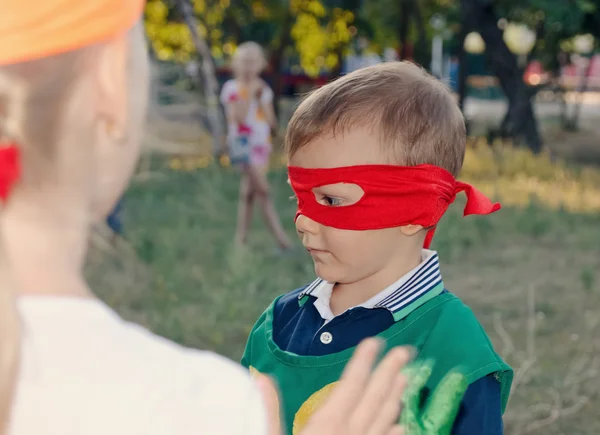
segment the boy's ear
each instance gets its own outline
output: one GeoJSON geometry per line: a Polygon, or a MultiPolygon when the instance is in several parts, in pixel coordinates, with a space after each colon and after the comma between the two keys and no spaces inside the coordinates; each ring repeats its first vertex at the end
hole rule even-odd
{"type": "Polygon", "coordinates": [[[400,230],[403,234],[404,235],[408,237],[414,236],[424,229],[424,227],[420,225],[406,225],[400,227],[400,230]]]}

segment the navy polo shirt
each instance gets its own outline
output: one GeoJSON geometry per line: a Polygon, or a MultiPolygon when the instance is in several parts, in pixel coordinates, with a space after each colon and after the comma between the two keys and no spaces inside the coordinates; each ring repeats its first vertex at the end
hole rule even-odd
{"type": "MultiPolygon", "coordinates": [[[[424,251],[422,263],[415,269],[362,305],[350,309],[338,316],[332,314],[329,307],[329,300],[333,288],[331,284],[319,279],[307,286],[290,293],[279,299],[274,309],[273,338],[280,349],[300,355],[317,356],[340,352],[357,345],[365,338],[375,336],[384,331],[417,307],[445,291],[443,287],[437,254],[432,251],[424,251]]],[[[489,375],[468,386],[452,431],[452,435],[503,435],[500,384],[493,375],[489,375]]]]}

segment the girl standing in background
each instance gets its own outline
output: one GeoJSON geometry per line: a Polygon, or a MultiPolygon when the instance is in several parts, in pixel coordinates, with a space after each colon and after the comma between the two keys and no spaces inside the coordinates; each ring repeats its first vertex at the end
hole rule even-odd
{"type": "Polygon", "coordinates": [[[227,81],[224,85],[221,94],[221,102],[225,108],[228,125],[228,134],[227,141],[234,165],[237,163],[242,169],[235,240],[238,245],[244,245],[247,241],[248,232],[252,221],[252,211],[255,200],[259,204],[266,224],[276,239],[280,249],[287,250],[291,248],[292,244],[282,226],[271,196],[267,177],[267,173],[272,146],[271,141],[271,131],[278,128],[273,105],[273,92],[260,75],[266,65],[266,60],[261,47],[256,42],[245,42],[240,45],[234,54],[232,63],[234,75],[234,79],[227,81]],[[233,155],[232,151],[242,143],[244,150],[241,157],[233,155]],[[239,157],[240,161],[235,161],[239,157]]]}

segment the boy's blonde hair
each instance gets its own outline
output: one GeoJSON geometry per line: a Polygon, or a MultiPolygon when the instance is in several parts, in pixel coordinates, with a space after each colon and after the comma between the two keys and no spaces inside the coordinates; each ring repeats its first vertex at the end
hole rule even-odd
{"type": "Polygon", "coordinates": [[[464,119],[455,99],[447,87],[420,67],[408,62],[387,62],[355,71],[312,92],[301,103],[289,122],[285,140],[286,148],[289,158],[302,147],[324,135],[343,133],[357,127],[370,127],[376,133],[381,144],[390,154],[390,163],[409,166],[427,164],[439,166],[457,176],[462,166],[465,152],[466,134],[464,119]]]}

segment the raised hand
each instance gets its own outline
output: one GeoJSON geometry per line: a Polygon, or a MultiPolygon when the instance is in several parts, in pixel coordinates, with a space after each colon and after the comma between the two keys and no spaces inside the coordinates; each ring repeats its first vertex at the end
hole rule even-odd
{"type": "MultiPolygon", "coordinates": [[[[403,435],[404,433],[398,422],[403,393],[406,383],[406,376],[400,372],[410,359],[410,351],[405,348],[396,348],[388,353],[373,372],[373,367],[382,346],[377,340],[369,339],[360,344],[352,359],[348,364],[341,378],[324,404],[311,418],[302,430],[301,435],[403,435]]],[[[279,416],[279,406],[276,390],[272,382],[261,375],[259,382],[267,408],[270,429],[268,435],[278,435],[282,433],[279,416]]]]}

